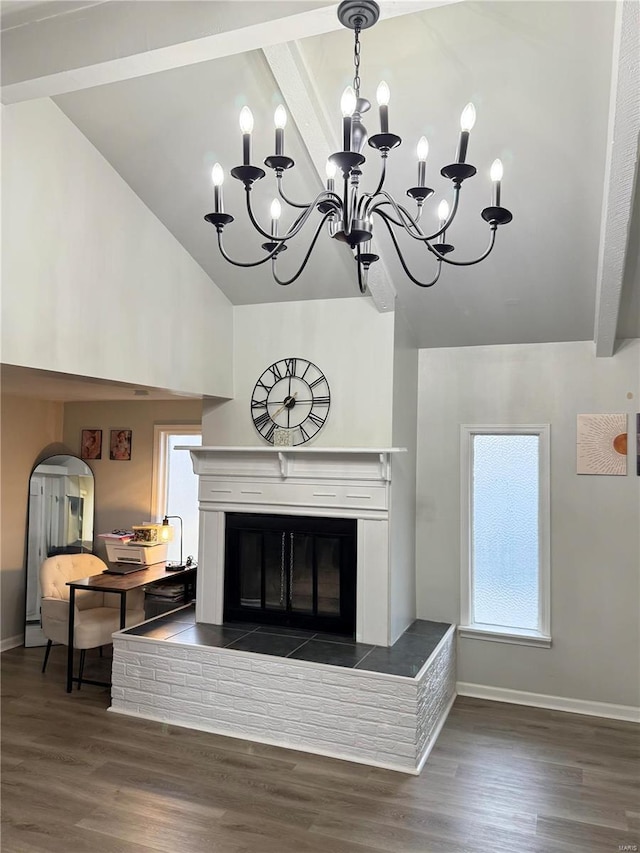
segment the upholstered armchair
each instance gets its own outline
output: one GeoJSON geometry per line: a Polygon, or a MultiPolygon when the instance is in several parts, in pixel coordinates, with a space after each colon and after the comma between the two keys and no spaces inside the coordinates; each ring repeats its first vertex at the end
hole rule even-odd
{"type": "MultiPolygon", "coordinates": [[[[50,557],[43,562],[40,569],[41,601],[41,615],[42,629],[48,640],[42,671],[45,672],[52,642],[68,645],[69,615],[69,589],[67,582],[99,574],[108,567],[102,560],[90,553],[75,554],[63,554],[50,557]]],[[[118,594],[89,591],[77,591],[75,599],[74,636],[73,646],[81,651],[78,688],[81,684],[86,650],[110,644],[112,635],[120,626],[120,598],[118,594]]],[[[126,627],[144,621],[144,590],[138,589],[127,593],[126,627]]]]}

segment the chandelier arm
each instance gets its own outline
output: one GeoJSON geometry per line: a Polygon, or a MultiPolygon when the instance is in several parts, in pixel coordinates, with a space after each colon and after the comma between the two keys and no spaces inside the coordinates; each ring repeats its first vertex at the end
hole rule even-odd
{"type": "Polygon", "coordinates": [[[275,236],[263,230],[257,221],[252,211],[249,192],[245,193],[247,210],[250,220],[256,230],[269,241],[283,244],[293,237],[297,235],[302,228],[313,211],[318,200],[322,198],[325,194],[324,192],[320,194],[312,204],[298,216],[284,236],[275,236]]]}
{"type": "Polygon", "coordinates": [[[365,218],[368,214],[368,209],[375,197],[381,193],[386,176],[386,157],[383,157],[381,173],[378,185],[376,189],[373,193],[363,193],[358,206],[358,218],[365,218]]]}
{"type": "Polygon", "coordinates": [[[435,277],[429,282],[423,282],[419,280],[412,274],[407,265],[401,251],[391,224],[387,220],[386,214],[382,213],[381,211],[377,211],[388,230],[395,248],[401,264],[406,274],[414,283],[420,287],[425,288],[431,287],[436,284],[440,276],[442,265],[439,261],[437,265],[437,271],[435,277]]]}
{"type": "Polygon", "coordinates": [[[274,257],[280,248],[280,243],[268,254],[263,258],[254,262],[240,262],[233,259],[227,254],[222,243],[222,235],[221,231],[218,231],[218,243],[221,254],[225,260],[235,266],[244,268],[260,266],[261,265],[274,257]]]}
{"type": "Polygon", "coordinates": [[[371,210],[371,214],[378,213],[394,224],[405,229],[410,236],[417,240],[428,242],[434,240],[445,232],[450,226],[457,212],[459,204],[459,188],[455,188],[454,194],[454,198],[451,212],[444,226],[432,235],[425,235],[418,223],[418,218],[414,218],[404,206],[399,204],[391,195],[384,191],[380,193],[386,200],[375,204],[371,210]],[[408,220],[408,224],[402,221],[395,220],[379,208],[388,203],[395,210],[399,217],[403,217],[408,220]],[[412,233],[411,228],[415,228],[417,233],[412,233]]]}
{"type": "Polygon", "coordinates": [[[492,227],[489,244],[487,248],[481,256],[473,260],[467,261],[459,261],[451,260],[440,254],[432,248],[431,249],[436,256],[438,260],[441,260],[450,265],[461,266],[470,266],[478,263],[484,260],[491,252],[495,244],[496,233],[496,229],[492,227]]]}
{"type": "Polygon", "coordinates": [[[285,242],[286,237],[275,236],[272,234],[262,229],[255,217],[252,210],[250,198],[250,189],[248,188],[245,193],[246,202],[246,206],[249,218],[256,231],[268,240],[279,244],[285,242]]]}
{"type": "MultiPolygon", "coordinates": [[[[443,261],[449,265],[462,266],[470,266],[478,263],[485,259],[490,253],[494,247],[497,228],[492,226],[489,244],[487,248],[482,255],[473,260],[465,261],[457,261],[448,259],[444,254],[442,254],[429,243],[430,238],[422,237],[416,237],[407,230],[410,235],[424,243],[429,252],[433,254],[438,261],[443,261]]],[[[378,208],[373,211],[384,221],[393,239],[399,254],[400,252],[394,233],[389,222],[393,222],[393,218],[378,208]]],[[[404,269],[409,274],[408,270],[404,269]]]]}
{"type": "Polygon", "coordinates": [[[332,214],[327,212],[320,221],[300,267],[293,277],[288,280],[282,280],[278,278],[275,267],[276,257],[275,258],[276,249],[271,255],[273,260],[272,267],[272,274],[275,281],[282,286],[287,286],[295,282],[304,270],[317,241],[325,222],[332,214]]]}
{"type": "Polygon", "coordinates": [[[285,194],[282,187],[282,182],[283,174],[276,174],[278,193],[283,200],[290,206],[296,208],[308,210],[314,203],[312,202],[308,204],[297,203],[289,199],[285,194]]]}

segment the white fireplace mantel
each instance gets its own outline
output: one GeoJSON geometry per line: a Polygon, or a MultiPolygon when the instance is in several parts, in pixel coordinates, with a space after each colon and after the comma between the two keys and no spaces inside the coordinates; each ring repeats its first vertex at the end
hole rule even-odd
{"type": "Polygon", "coordinates": [[[195,473],[199,475],[223,475],[231,471],[237,476],[271,476],[278,475],[284,479],[312,477],[347,479],[378,479],[389,482],[392,454],[406,452],[406,448],[354,448],[296,447],[246,447],[204,446],[200,447],[180,446],[175,449],[190,449],[195,473]]]}
{"type": "Polygon", "coordinates": [[[393,640],[390,586],[390,499],[393,477],[392,459],[395,454],[404,452],[404,448],[244,447],[202,447],[178,447],[190,451],[194,470],[199,478],[200,535],[196,617],[199,622],[221,624],[223,620],[224,578],[225,516],[228,512],[264,513],[357,518],[357,567],[356,640],[376,645],[391,645],[393,640]]]}

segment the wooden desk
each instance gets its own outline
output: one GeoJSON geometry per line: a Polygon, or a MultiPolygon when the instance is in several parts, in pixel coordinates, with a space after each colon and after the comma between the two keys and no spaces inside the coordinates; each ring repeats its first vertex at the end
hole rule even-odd
{"type": "MultiPolygon", "coordinates": [[[[126,615],[126,595],[129,591],[162,581],[181,580],[186,591],[188,582],[195,577],[196,567],[192,566],[179,571],[167,571],[165,562],[160,562],[126,574],[101,573],[90,577],[67,582],[70,588],[69,607],[69,624],[67,670],[67,693],[71,692],[73,682],[80,679],[73,676],[75,612],[75,600],[76,590],[86,590],[120,594],[120,630],[125,629],[126,615]]],[[[83,682],[100,686],[111,686],[104,682],[99,682],[82,678],[83,682]]]]}

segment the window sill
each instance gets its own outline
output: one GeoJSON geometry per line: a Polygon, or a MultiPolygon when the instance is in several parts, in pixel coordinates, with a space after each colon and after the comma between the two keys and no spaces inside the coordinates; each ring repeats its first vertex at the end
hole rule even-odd
{"type": "Polygon", "coordinates": [[[539,647],[550,648],[552,644],[551,636],[535,631],[503,629],[493,626],[458,626],[458,636],[465,638],[519,645],[523,645],[539,647]]]}

